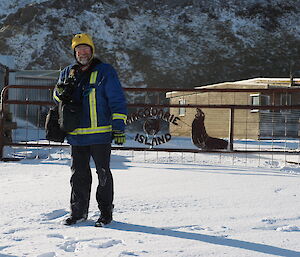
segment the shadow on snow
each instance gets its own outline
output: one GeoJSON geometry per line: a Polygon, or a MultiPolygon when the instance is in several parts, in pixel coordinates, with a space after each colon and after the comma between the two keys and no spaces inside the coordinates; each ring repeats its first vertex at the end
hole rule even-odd
{"type": "Polygon", "coordinates": [[[106,228],[111,229],[122,231],[135,232],[157,235],[167,236],[177,238],[187,239],[199,241],[212,244],[232,247],[239,248],[252,251],[280,256],[293,257],[300,257],[300,252],[281,248],[274,246],[257,243],[255,243],[234,239],[225,238],[216,236],[206,235],[194,233],[177,231],[147,226],[138,225],[120,222],[115,221],[106,228]]]}

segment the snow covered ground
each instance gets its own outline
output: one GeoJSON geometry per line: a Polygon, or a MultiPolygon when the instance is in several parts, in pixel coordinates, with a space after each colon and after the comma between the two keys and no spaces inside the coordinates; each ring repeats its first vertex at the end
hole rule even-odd
{"type": "MultiPolygon", "coordinates": [[[[111,165],[115,183],[115,207],[113,223],[104,228],[95,228],[94,223],[99,215],[95,198],[96,180],[93,184],[89,217],[87,221],[70,227],[60,224],[68,216],[70,188],[69,184],[70,172],[69,166],[70,160],[68,149],[40,150],[38,155],[34,150],[27,154],[27,158],[18,162],[0,162],[0,218],[0,257],[13,256],[36,256],[43,257],[66,256],[138,256],[153,257],[164,256],[173,257],[204,256],[256,257],[263,256],[300,256],[300,170],[298,166],[286,166],[279,160],[276,165],[263,165],[256,167],[239,162],[240,158],[236,157],[233,166],[232,161],[220,162],[218,157],[208,154],[153,153],[114,151],[111,165]]],[[[96,179],[94,166],[92,162],[94,179],[96,179]]]]}

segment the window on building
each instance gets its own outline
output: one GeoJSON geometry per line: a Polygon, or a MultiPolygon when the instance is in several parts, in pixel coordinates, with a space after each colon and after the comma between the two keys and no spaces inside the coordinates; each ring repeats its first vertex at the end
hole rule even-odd
{"type": "MultiPolygon", "coordinates": [[[[292,104],[292,98],[291,94],[284,93],[280,95],[280,105],[284,105],[291,106],[292,104]]],[[[283,112],[291,112],[291,110],[289,109],[283,109],[279,111],[283,112]]]]}
{"type": "MultiPolygon", "coordinates": [[[[266,95],[258,94],[252,94],[250,95],[251,99],[251,105],[256,106],[266,106],[270,104],[270,96],[266,95]]],[[[251,112],[258,112],[259,110],[257,109],[252,109],[251,112]]],[[[267,112],[270,110],[260,110],[262,111],[267,111],[267,112]]]]}
{"type": "MultiPolygon", "coordinates": [[[[180,107],[179,110],[179,116],[185,116],[186,110],[186,108],[182,107],[180,107]]],[[[186,104],[186,100],[184,99],[180,99],[179,102],[180,105],[185,105],[186,104]]]]}
{"type": "Polygon", "coordinates": [[[252,94],[254,95],[250,95],[251,99],[251,105],[255,106],[260,105],[259,96],[259,94],[252,94]]]}
{"type": "Polygon", "coordinates": [[[262,106],[266,106],[270,104],[270,96],[266,95],[260,95],[260,105],[262,106]]]}

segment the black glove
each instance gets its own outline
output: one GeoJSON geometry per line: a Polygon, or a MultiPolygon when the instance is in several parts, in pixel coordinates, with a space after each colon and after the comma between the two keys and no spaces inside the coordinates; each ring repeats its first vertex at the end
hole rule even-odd
{"type": "Polygon", "coordinates": [[[115,144],[119,145],[123,145],[126,141],[125,133],[123,131],[115,130],[112,132],[112,136],[115,144]]]}

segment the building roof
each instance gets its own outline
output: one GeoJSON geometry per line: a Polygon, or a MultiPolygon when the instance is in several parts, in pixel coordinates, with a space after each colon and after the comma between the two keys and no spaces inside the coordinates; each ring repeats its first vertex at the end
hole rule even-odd
{"type": "MultiPolygon", "coordinates": [[[[248,79],[239,81],[229,82],[224,82],[215,84],[196,87],[194,88],[197,89],[212,89],[216,88],[221,89],[264,89],[272,88],[289,87],[291,86],[291,79],[289,78],[251,78],[253,79],[248,79]]],[[[186,92],[173,91],[171,92],[165,93],[167,98],[189,94],[191,94],[186,92]]],[[[300,78],[293,78],[293,86],[300,87],[300,78]]]]}
{"type": "MultiPolygon", "coordinates": [[[[269,88],[284,87],[283,86],[287,87],[291,86],[291,79],[289,78],[254,78],[250,79],[232,82],[225,82],[209,85],[197,87],[195,87],[195,89],[204,88],[252,88],[254,89],[269,88]]],[[[293,81],[295,84],[300,86],[300,78],[294,78],[293,81]]]]}
{"type": "Polygon", "coordinates": [[[29,79],[40,79],[57,80],[59,76],[60,71],[58,70],[23,70],[19,71],[16,71],[15,74],[16,78],[29,79]]]}

